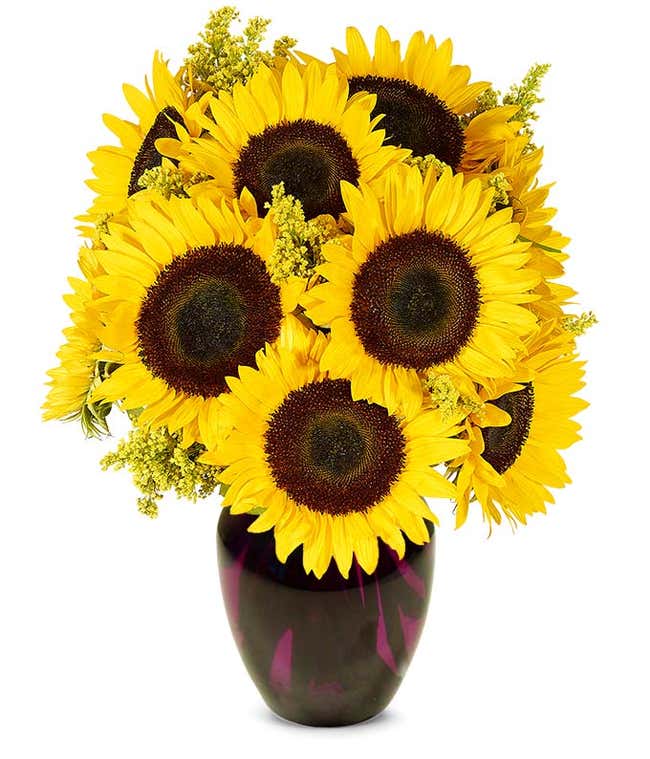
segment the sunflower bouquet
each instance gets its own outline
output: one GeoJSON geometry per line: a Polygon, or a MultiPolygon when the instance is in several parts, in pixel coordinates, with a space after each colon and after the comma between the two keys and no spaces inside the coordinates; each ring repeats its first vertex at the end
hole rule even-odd
{"type": "Polygon", "coordinates": [[[120,143],[91,152],[94,200],[81,221],[80,275],[71,280],[71,319],[44,408],[46,418],[78,419],[89,437],[107,434],[111,409],[128,414],[134,429],[103,462],[105,467],[129,468],[140,491],[139,510],[153,517],[166,490],[194,500],[220,491],[231,516],[245,515],[248,532],[269,535],[279,564],[298,554],[305,573],[319,579],[327,574],[374,573],[386,547],[401,561],[411,546],[428,544],[437,518],[426,498],[448,499],[459,527],[474,510],[490,525],[524,523],[554,500],[549,490],[570,482],[560,452],[578,440],[583,364],[577,359],[575,338],[595,321],[592,313],[576,314],[569,305],[576,292],[561,282],[568,239],[550,225],[555,211],[546,205],[550,187],[538,182],[543,149],[534,146],[533,127],[545,65],[534,65],[522,82],[502,95],[484,81],[471,82],[469,67],[452,63],[452,44],[418,32],[403,46],[380,26],[372,48],[355,28],[347,29],[345,46],[327,63],[295,48],[296,41],[285,36],[265,49],[266,20],[254,17],[238,35],[230,31],[239,14],[229,6],[214,13],[177,73],[157,53],[144,91],[125,84],[124,93],[135,119],[103,118],[120,143]]]}

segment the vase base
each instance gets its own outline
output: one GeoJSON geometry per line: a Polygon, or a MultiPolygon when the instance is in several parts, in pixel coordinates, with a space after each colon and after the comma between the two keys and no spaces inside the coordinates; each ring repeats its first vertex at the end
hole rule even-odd
{"type": "Polygon", "coordinates": [[[272,719],[276,719],[291,726],[313,728],[334,728],[355,727],[370,723],[382,717],[386,712],[386,706],[372,715],[360,718],[342,720],[340,719],[326,718],[303,715],[298,719],[292,719],[291,717],[282,715],[270,707],[268,707],[268,712],[272,719]]]}

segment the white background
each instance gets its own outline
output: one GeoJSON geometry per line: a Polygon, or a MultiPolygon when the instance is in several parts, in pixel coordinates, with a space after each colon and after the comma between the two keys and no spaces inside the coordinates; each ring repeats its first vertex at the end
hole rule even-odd
{"type": "Polygon", "coordinates": [[[547,146],[543,179],[558,181],[551,195],[560,227],[573,238],[567,281],[580,288],[582,308],[596,310],[601,323],[580,341],[590,376],[585,395],[592,405],[582,416],[585,439],[566,456],[575,484],[558,494],[557,505],[513,536],[506,527],[489,540],[477,515],[463,531],[454,532],[450,515],[439,532],[435,585],[427,627],[411,670],[390,709],[377,721],[354,728],[320,731],[283,724],[266,710],[241,664],[228,629],[217,580],[214,539],[218,508],[214,501],[193,505],[169,500],[154,524],[137,514],[128,474],[101,474],[96,463],[108,446],[83,440],[77,427],[39,421],[45,371],[52,363],[67,316],[60,297],[74,268],[78,243],[72,218],[89,204],[87,150],[110,139],[99,118],[104,111],[128,115],[119,87],[124,80],[140,84],[157,46],[177,65],[207,16],[209,2],[89,1],[82,3],[4,3],[0,46],[2,87],[1,156],[2,491],[0,521],[0,755],[9,759],[42,758],[289,756],[408,756],[417,753],[444,758],[648,757],[648,547],[649,543],[647,334],[648,328],[648,80],[646,28],[635,3],[473,2],[241,2],[242,15],[272,15],[274,33],[299,36],[303,48],[325,57],[329,44],[343,45],[345,25],[357,24],[368,36],[379,22],[404,39],[417,28],[455,40],[455,61],[471,64],[475,79],[490,79],[503,88],[523,75],[532,61],[552,61],[537,138],[547,146]]]}

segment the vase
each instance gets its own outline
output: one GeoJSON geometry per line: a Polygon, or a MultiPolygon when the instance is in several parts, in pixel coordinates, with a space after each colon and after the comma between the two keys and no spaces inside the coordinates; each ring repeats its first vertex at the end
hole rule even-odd
{"type": "Polygon", "coordinates": [[[433,527],[429,527],[431,542],[421,546],[407,541],[405,555],[400,559],[395,551],[379,540],[379,564],[370,576],[364,572],[354,558],[348,579],[341,575],[334,561],[320,579],[303,571],[301,547],[292,553],[284,564],[276,556],[272,531],[256,535],[246,530],[255,517],[248,515],[233,516],[224,508],[219,521],[217,535],[219,568],[222,592],[232,633],[246,668],[267,705],[280,717],[302,724],[316,726],[344,726],[368,720],[383,711],[399,688],[419,640],[428,606],[432,582],[435,549],[433,527]]]}

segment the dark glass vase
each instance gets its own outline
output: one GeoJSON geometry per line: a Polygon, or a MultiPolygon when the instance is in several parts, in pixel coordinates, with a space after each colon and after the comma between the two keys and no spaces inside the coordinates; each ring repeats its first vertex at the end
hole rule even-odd
{"type": "Polygon", "coordinates": [[[301,548],[293,552],[284,565],[277,559],[272,531],[257,535],[246,531],[254,516],[234,516],[224,509],[218,525],[218,555],[222,591],[232,632],[248,671],[268,706],[279,716],[298,723],[317,726],[340,726],[362,722],[380,713],[388,705],[400,685],[421,634],[430,595],[435,554],[433,528],[430,542],[422,547],[407,541],[405,557],[400,560],[395,552],[380,541],[379,563],[373,575],[364,573],[354,559],[348,580],[342,576],[333,562],[320,580],[303,572],[301,548]]]}

